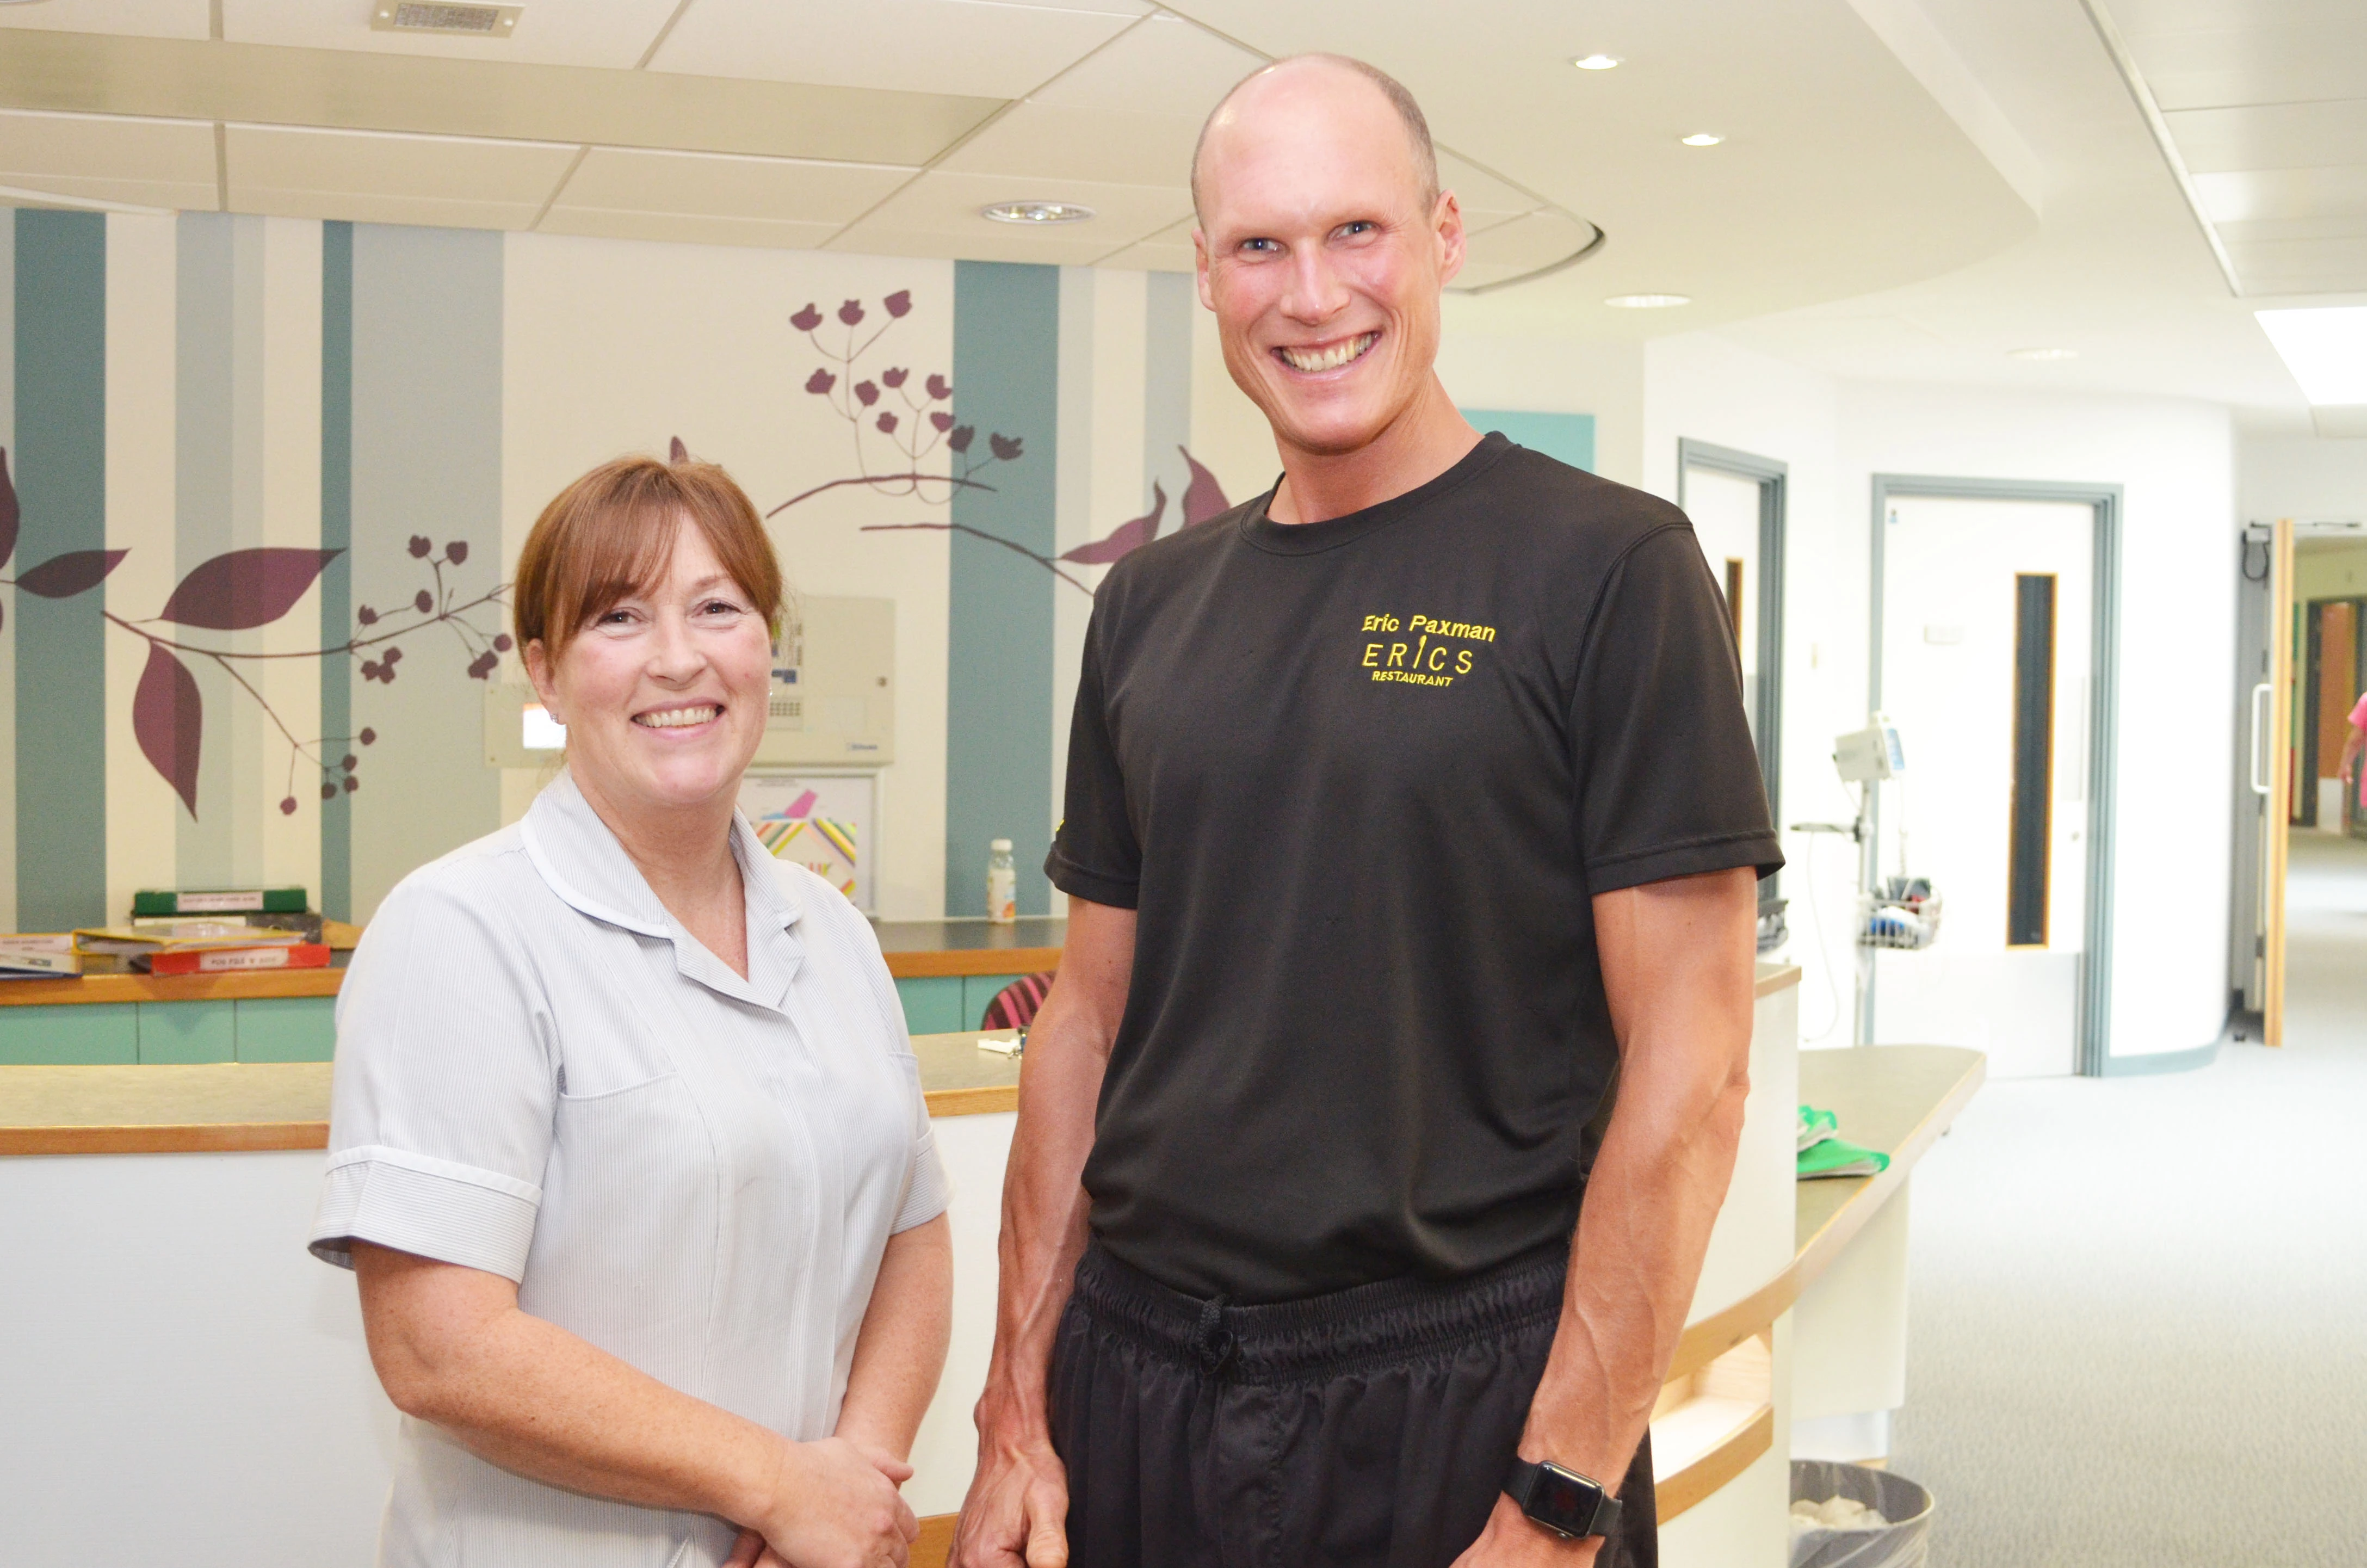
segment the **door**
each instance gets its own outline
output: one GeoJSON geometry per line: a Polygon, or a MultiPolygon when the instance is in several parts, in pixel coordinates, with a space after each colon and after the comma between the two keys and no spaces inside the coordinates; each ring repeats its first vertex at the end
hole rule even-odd
{"type": "Polygon", "coordinates": [[[1996,1075],[2064,1075],[2077,1071],[2087,888],[2095,510],[2085,503],[1897,495],[1889,501],[1883,539],[1881,707],[1899,731],[1907,768],[1884,792],[1879,872],[1929,878],[1943,903],[1940,939],[1922,952],[1882,951],[1876,958],[1876,1040],[1960,1044],[1987,1051],[1996,1075]]]}
{"type": "Polygon", "coordinates": [[[1759,693],[1761,485],[1757,481],[1704,467],[1689,466],[1683,473],[1684,506],[1712,574],[1724,595],[1742,667],[1746,711],[1750,714],[1755,739],[1761,722],[1759,693]]]}

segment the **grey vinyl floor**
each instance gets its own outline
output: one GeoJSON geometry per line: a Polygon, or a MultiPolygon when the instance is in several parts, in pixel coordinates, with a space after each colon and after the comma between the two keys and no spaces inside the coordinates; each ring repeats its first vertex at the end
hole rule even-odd
{"type": "Polygon", "coordinates": [[[1896,1431],[1892,1468],[1934,1492],[1933,1568],[2177,1568],[2187,1563],[2327,1568],[2367,1565],[2367,843],[2296,831],[2289,902],[2288,1042],[2281,1051],[2229,1042],[2208,1069],[2157,1077],[2029,1080],[1988,1085],[1919,1171],[1912,1185],[1908,1392],[1896,1431]]]}

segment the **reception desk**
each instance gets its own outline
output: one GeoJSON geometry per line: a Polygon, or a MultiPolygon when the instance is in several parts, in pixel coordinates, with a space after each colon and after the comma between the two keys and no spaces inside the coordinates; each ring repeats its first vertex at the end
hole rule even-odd
{"type": "MultiPolygon", "coordinates": [[[[302,1248],[321,1176],[330,1077],[325,1062],[182,1063],[0,1067],[0,1559],[34,1563],[129,1554],[198,1568],[267,1562],[359,1567],[371,1560],[396,1421],[370,1373],[351,1277],[313,1261],[302,1248]]],[[[1663,1561],[1672,1568],[1775,1568],[1784,1562],[1795,1302],[1839,1266],[1903,1187],[1909,1166],[1979,1082],[1976,1052],[1907,1048],[1796,1054],[1796,970],[1768,970],[1759,979],[1751,1096],[1737,1174],[1654,1426],[1663,1561]],[[1795,1184],[1791,1107],[1802,1096],[1839,1108],[1851,1137],[1894,1153],[1884,1177],[1795,1184]]],[[[980,1050],[972,1030],[915,1038],[938,1144],[952,1179],[957,1279],[955,1339],[945,1381],[923,1427],[908,1495],[929,1524],[916,1564],[941,1551],[975,1457],[969,1417],[991,1344],[999,1188],[1015,1116],[1017,1061],[980,1050]]],[[[186,1003],[140,994],[118,1005],[186,1003]]],[[[197,1001],[269,1000],[238,994],[197,1001]]]]}

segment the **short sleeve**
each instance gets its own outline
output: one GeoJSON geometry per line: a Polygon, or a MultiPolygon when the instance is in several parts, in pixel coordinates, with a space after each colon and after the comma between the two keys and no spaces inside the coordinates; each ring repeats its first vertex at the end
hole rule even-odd
{"type": "Polygon", "coordinates": [[[1569,731],[1577,788],[1578,839],[1591,892],[1597,894],[1672,878],[1750,865],[1765,877],[1783,864],[1743,705],[1739,669],[1723,601],[1689,527],[1672,523],[1645,535],[1614,563],[1604,580],[1586,631],[1571,706],[1569,731]]]}
{"type": "Polygon", "coordinates": [[[934,1143],[934,1132],[900,998],[879,948],[876,931],[840,900],[838,905],[823,904],[845,928],[845,940],[866,976],[873,1000],[892,1043],[902,1088],[911,1108],[911,1157],[903,1194],[891,1226],[891,1234],[925,1223],[946,1210],[949,1203],[949,1186],[934,1143]]]}
{"type": "Polygon", "coordinates": [[[1109,722],[1104,671],[1109,633],[1105,612],[1109,602],[1106,584],[1089,625],[1072,720],[1061,825],[1056,835],[1044,869],[1050,881],[1064,892],[1098,903],[1129,909],[1138,905],[1141,854],[1127,809],[1124,779],[1109,722]]]}
{"type": "Polygon", "coordinates": [[[325,1261],[351,1267],[350,1243],[358,1240],[520,1280],[532,1239],[552,1136],[558,1071],[547,1015],[523,957],[476,906],[452,892],[413,881],[391,893],[369,925],[339,993],[328,1166],[310,1245],[325,1261]]]}

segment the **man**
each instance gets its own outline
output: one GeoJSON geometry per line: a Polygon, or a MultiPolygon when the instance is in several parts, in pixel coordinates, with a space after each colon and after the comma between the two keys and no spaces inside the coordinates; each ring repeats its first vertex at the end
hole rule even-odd
{"type": "Polygon", "coordinates": [[[1122,561],[1098,594],[1078,694],[1063,824],[1047,870],[1072,900],[1064,962],[1030,1036],[1003,1207],[998,1333],[955,1560],[966,1568],[1147,1565],[1653,1563],[1648,1422],[1728,1177],[1747,1087],[1756,870],[1778,866],[1722,605],[1689,526],[1670,506],[1474,431],[1433,374],[1442,290],[1463,260],[1463,225],[1411,97],[1369,66],[1308,55],[1256,73],[1211,116],[1195,161],[1198,279],[1235,380],[1271,421],[1285,472],[1274,493],[1122,561]],[[1617,1104],[1596,1149],[1588,1129],[1617,1079],[1617,1104]]]}

